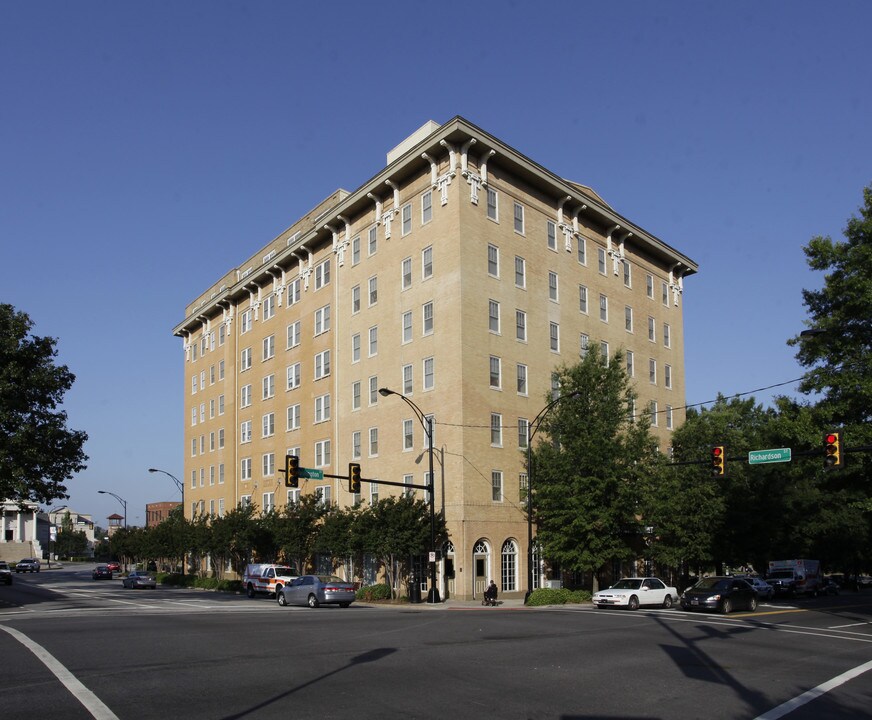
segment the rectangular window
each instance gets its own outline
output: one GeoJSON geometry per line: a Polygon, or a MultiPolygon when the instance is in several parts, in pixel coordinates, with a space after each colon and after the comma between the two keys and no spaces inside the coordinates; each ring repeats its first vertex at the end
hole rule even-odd
{"type": "Polygon", "coordinates": [[[549,299],[553,301],[557,302],[559,298],[558,291],[558,277],[557,273],[549,271],[548,277],[549,291],[549,299]]]}
{"type": "Polygon", "coordinates": [[[662,299],[662,304],[667,307],[669,303],[669,294],[668,290],[669,290],[667,282],[662,282],[661,285],[662,295],[661,293],[662,299]]]}
{"type": "Polygon", "coordinates": [[[314,423],[324,422],[330,419],[330,410],[331,402],[330,393],[315,397],[315,404],[314,423]]]}
{"type": "Polygon", "coordinates": [[[361,305],[360,294],[360,285],[356,285],[351,289],[352,307],[352,314],[357,314],[360,310],[361,305]]]}
{"type": "Polygon", "coordinates": [[[671,347],[671,329],[669,323],[663,323],[663,339],[664,347],[669,348],[671,347]]]}
{"type": "Polygon", "coordinates": [[[422,225],[428,223],[432,220],[432,191],[426,191],[421,198],[421,221],[422,225]]]}
{"type": "Polygon", "coordinates": [[[354,381],[352,384],[352,410],[359,410],[361,406],[361,381],[354,381]]]}
{"type": "Polygon", "coordinates": [[[526,449],[527,445],[528,437],[529,423],[527,419],[523,418],[518,418],[518,445],[519,449],[526,449]]]}
{"type": "Polygon", "coordinates": [[[330,330],[330,305],[327,305],[315,311],[314,334],[315,336],[319,335],[330,330]]]}
{"type": "Polygon", "coordinates": [[[583,236],[579,236],[577,242],[577,261],[581,264],[587,266],[586,240],[583,236]]]}
{"type": "Polygon", "coordinates": [[[666,420],[666,425],[667,429],[672,430],[673,428],[673,410],[672,406],[668,405],[667,404],[665,412],[666,420]]]}
{"type": "Polygon", "coordinates": [[[656,342],[656,322],[654,318],[649,316],[648,319],[648,339],[652,342],[656,342]]]}
{"type": "Polygon", "coordinates": [[[241,313],[240,318],[240,334],[244,334],[250,331],[252,327],[252,310],[249,308],[241,313]]]}
{"type": "Polygon", "coordinates": [[[554,322],[549,323],[550,333],[550,349],[555,352],[559,352],[559,324],[554,322]]]}
{"type": "Polygon", "coordinates": [[[315,372],[314,379],[317,380],[321,379],[330,375],[331,370],[330,365],[330,350],[326,350],[315,355],[315,372]]]}
{"type": "Polygon", "coordinates": [[[489,316],[488,323],[489,331],[498,334],[500,331],[500,303],[494,300],[489,300],[489,316]]]}
{"type": "Polygon", "coordinates": [[[601,340],[600,345],[601,356],[605,364],[608,364],[609,356],[609,346],[608,342],[602,341],[601,340]]]}
{"type": "Polygon", "coordinates": [[[270,374],[262,379],[262,399],[268,399],[273,397],[275,393],[275,374],[270,374]]]}
{"type": "Polygon", "coordinates": [[[487,247],[488,264],[487,266],[489,275],[493,277],[499,277],[499,249],[495,246],[489,243],[487,247]]]}
{"type": "Polygon", "coordinates": [[[369,429],[369,456],[374,457],[378,455],[378,428],[374,427],[369,429]]]}
{"type": "Polygon", "coordinates": [[[352,459],[359,459],[361,456],[361,431],[354,431],[352,434],[352,459]]]}
{"type": "Polygon", "coordinates": [[[655,359],[651,358],[649,361],[649,383],[656,384],[657,378],[657,363],[655,359]]]}
{"type": "MultiPolygon", "coordinates": [[[[329,466],[331,462],[331,441],[328,439],[315,442],[315,463],[317,467],[322,467],[329,466]]],[[[329,486],[327,486],[327,490],[329,491],[329,486]]]]}
{"type": "Polygon", "coordinates": [[[225,343],[226,335],[226,326],[222,323],[219,327],[218,338],[218,342],[220,348],[225,343]]]}
{"type": "Polygon", "coordinates": [[[624,284],[627,288],[631,288],[632,286],[631,265],[627,259],[623,259],[623,276],[624,284]]]}
{"type": "Polygon", "coordinates": [[[657,427],[659,415],[658,410],[658,405],[656,400],[652,400],[649,405],[648,409],[650,417],[652,427],[657,427]]]}
{"type": "Polygon", "coordinates": [[[272,293],[264,299],[263,306],[263,321],[271,319],[275,314],[275,297],[272,293]]]}
{"type": "Polygon", "coordinates": [[[250,406],[252,402],[252,387],[250,383],[241,387],[241,392],[240,407],[243,408],[250,406]]]}
{"type": "Polygon", "coordinates": [[[625,306],[625,328],[626,332],[631,333],[633,332],[633,309],[629,306],[625,306]]]}
{"type": "Polygon", "coordinates": [[[423,334],[426,335],[432,334],[434,330],[434,311],[433,302],[431,301],[424,304],[422,308],[423,334]]]}
{"type": "Polygon", "coordinates": [[[299,320],[292,323],[287,326],[287,343],[286,348],[290,349],[300,344],[300,322],[299,320]]]}
{"type": "Polygon", "coordinates": [[[195,375],[191,377],[191,395],[196,394],[197,390],[197,379],[196,375],[195,375]]]}
{"type": "Polygon", "coordinates": [[[240,366],[240,370],[243,371],[250,369],[252,365],[252,351],[250,347],[244,349],[241,351],[240,366]]]}
{"type": "Polygon", "coordinates": [[[356,266],[360,261],[360,237],[358,236],[352,239],[351,246],[351,262],[352,266],[356,266]]]}
{"type": "Polygon", "coordinates": [[[495,447],[502,447],[502,416],[498,413],[491,413],[491,445],[495,447]]]}
{"type": "Polygon", "coordinates": [[[300,386],[301,382],[301,364],[299,362],[287,367],[287,384],[286,389],[291,390],[300,386]]]}
{"type": "Polygon", "coordinates": [[[516,287],[523,289],[526,287],[526,270],[524,258],[517,256],[515,258],[515,283],[516,287]]]}
{"type": "Polygon", "coordinates": [[[584,314],[588,314],[588,291],[587,287],[583,285],[579,285],[579,308],[580,312],[584,314]]]}
{"type": "Polygon", "coordinates": [[[218,366],[218,380],[224,380],[225,376],[225,360],[220,360],[218,366]]]}
{"type": "Polygon", "coordinates": [[[368,344],[368,356],[371,357],[377,355],[378,349],[378,326],[374,326],[369,329],[368,334],[369,339],[368,344]]]}
{"type": "Polygon", "coordinates": [[[222,450],[225,446],[225,432],[222,427],[218,432],[218,448],[222,450]]]}
{"type": "Polygon", "coordinates": [[[241,480],[250,480],[252,476],[252,463],[251,458],[244,458],[241,460],[240,475],[241,480]]]}
{"type": "Polygon", "coordinates": [[[634,376],[634,355],[633,351],[626,351],[626,371],[628,377],[633,378],[634,376]]]}
{"type": "Polygon", "coordinates": [[[526,322],[526,313],[521,310],[516,310],[516,339],[525,343],[527,339],[526,322]]]}
{"type": "Polygon", "coordinates": [[[369,406],[377,405],[379,396],[378,391],[378,376],[371,376],[369,379],[369,406]]]}
{"type": "MultiPolygon", "coordinates": [[[[225,480],[225,467],[224,463],[219,463],[218,468],[218,485],[224,484],[225,480]]],[[[221,509],[222,514],[223,512],[223,498],[219,502],[219,506],[221,509]]]]}
{"type": "Polygon", "coordinates": [[[654,295],[654,277],[650,274],[646,274],[646,294],[648,298],[653,299],[654,295]]]}
{"type": "Polygon", "coordinates": [[[330,283],[330,259],[327,259],[315,267],[314,277],[315,275],[314,289],[317,290],[325,286],[330,283]]]}
{"type": "Polygon", "coordinates": [[[268,413],[262,416],[262,437],[264,438],[274,436],[275,428],[275,413],[268,413]]]}
{"type": "Polygon", "coordinates": [[[586,333],[580,333],[579,352],[581,358],[585,357],[589,348],[590,338],[586,333]]]}
{"type": "Polygon", "coordinates": [[[403,236],[407,235],[411,232],[412,226],[412,210],[411,203],[408,203],[401,208],[401,231],[403,236]]]}
{"type": "Polygon", "coordinates": [[[410,419],[403,419],[403,449],[406,451],[414,449],[414,422],[410,419]]]}
{"type": "Polygon", "coordinates": [[[287,306],[289,307],[297,303],[301,300],[301,295],[302,283],[301,278],[297,278],[289,282],[287,296],[287,306]]]}
{"type": "Polygon", "coordinates": [[[301,426],[301,408],[300,403],[287,407],[287,431],[291,431],[299,429],[301,426]]]}
{"type": "Polygon", "coordinates": [[[514,230],[517,233],[523,235],[525,231],[524,212],[524,207],[519,203],[515,202],[513,206],[514,230]]]}
{"type": "Polygon", "coordinates": [[[402,343],[407,343],[412,341],[412,311],[407,311],[402,314],[401,322],[402,330],[402,343]]]}
{"type": "Polygon", "coordinates": [[[494,470],[492,473],[492,500],[495,502],[501,502],[503,499],[503,475],[501,471],[494,470]]]}
{"type": "Polygon", "coordinates": [[[352,356],[352,362],[354,363],[359,362],[360,358],[361,339],[359,333],[357,333],[352,336],[351,342],[352,356]]]}
{"type": "Polygon", "coordinates": [[[427,246],[422,252],[422,279],[427,279],[433,276],[433,253],[432,246],[427,246]]]}
{"type": "Polygon", "coordinates": [[[664,368],[664,386],[668,389],[672,389],[672,374],[671,365],[665,363],[664,368]]]}
{"type": "Polygon", "coordinates": [[[598,272],[602,275],[606,275],[606,252],[604,248],[597,248],[598,262],[598,272]]]}
{"type": "Polygon", "coordinates": [[[373,306],[377,304],[378,300],[378,287],[377,276],[374,276],[368,279],[368,306],[373,306]]]}
{"type": "Polygon", "coordinates": [[[414,476],[410,474],[405,474],[403,477],[403,483],[406,487],[404,488],[402,493],[404,498],[413,498],[415,493],[415,489],[409,486],[414,485],[414,476]]]}
{"type": "Polygon", "coordinates": [[[368,256],[373,256],[377,251],[377,226],[372,226],[368,232],[368,244],[367,248],[368,256]]]}
{"type": "Polygon", "coordinates": [[[495,389],[501,389],[501,358],[494,356],[490,356],[489,363],[489,380],[490,388],[495,389]]]}
{"type": "Polygon", "coordinates": [[[433,357],[423,359],[423,386],[424,390],[431,390],[434,388],[435,378],[435,362],[433,357]]]}
{"type": "Polygon", "coordinates": [[[556,225],[553,221],[549,220],[546,225],[547,239],[547,245],[548,249],[556,251],[557,247],[556,236],[556,225]]]}
{"type": "Polygon", "coordinates": [[[402,288],[404,290],[412,286],[412,258],[405,258],[402,262],[401,270],[402,288]]]}
{"type": "Polygon", "coordinates": [[[498,222],[498,194],[493,188],[489,187],[487,189],[487,217],[490,219],[498,222]]]}
{"type": "Polygon", "coordinates": [[[603,322],[608,322],[608,299],[606,295],[600,293],[599,300],[599,319],[603,322]]]}
{"type": "Polygon", "coordinates": [[[271,359],[275,354],[275,335],[271,335],[263,339],[262,344],[262,359],[265,360],[271,359]]]}
{"type": "Polygon", "coordinates": [[[523,364],[518,364],[516,376],[517,378],[517,393],[526,396],[527,394],[527,366],[523,364]]]}

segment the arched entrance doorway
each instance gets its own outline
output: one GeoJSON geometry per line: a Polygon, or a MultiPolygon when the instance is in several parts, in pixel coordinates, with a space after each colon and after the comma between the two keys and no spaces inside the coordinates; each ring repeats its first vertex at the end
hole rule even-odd
{"type": "Polygon", "coordinates": [[[473,551],[473,566],[474,570],[473,587],[473,598],[477,599],[482,597],[491,575],[491,555],[490,546],[487,540],[481,539],[475,543],[473,551]]]}

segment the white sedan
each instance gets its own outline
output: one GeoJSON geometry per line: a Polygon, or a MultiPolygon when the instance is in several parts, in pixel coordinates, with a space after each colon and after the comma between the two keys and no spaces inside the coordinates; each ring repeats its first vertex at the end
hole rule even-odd
{"type": "Polygon", "coordinates": [[[644,605],[657,606],[665,608],[670,608],[678,602],[679,596],[675,587],[666,586],[660,579],[652,577],[642,578],[623,578],[608,589],[599,591],[593,595],[592,602],[599,608],[613,606],[626,607],[631,610],[635,610],[644,605]]]}

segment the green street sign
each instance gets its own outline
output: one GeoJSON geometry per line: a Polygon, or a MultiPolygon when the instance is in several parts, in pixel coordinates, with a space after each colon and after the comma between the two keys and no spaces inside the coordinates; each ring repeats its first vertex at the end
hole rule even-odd
{"type": "Polygon", "coordinates": [[[749,465],[783,462],[791,462],[791,448],[781,448],[779,449],[771,449],[750,451],[748,454],[748,461],[749,465]]]}
{"type": "Polygon", "coordinates": [[[310,468],[300,467],[299,470],[299,477],[305,479],[324,480],[324,475],[323,470],[310,468]]]}

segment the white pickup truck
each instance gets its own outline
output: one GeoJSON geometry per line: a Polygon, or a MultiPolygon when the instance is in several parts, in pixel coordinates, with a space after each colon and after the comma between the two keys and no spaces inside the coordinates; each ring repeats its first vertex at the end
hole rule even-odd
{"type": "Polygon", "coordinates": [[[298,576],[293,568],[285,565],[269,564],[248,564],[243,577],[243,586],[248,597],[252,598],[259,594],[267,594],[273,596],[286,584],[290,582],[298,576]]]}

